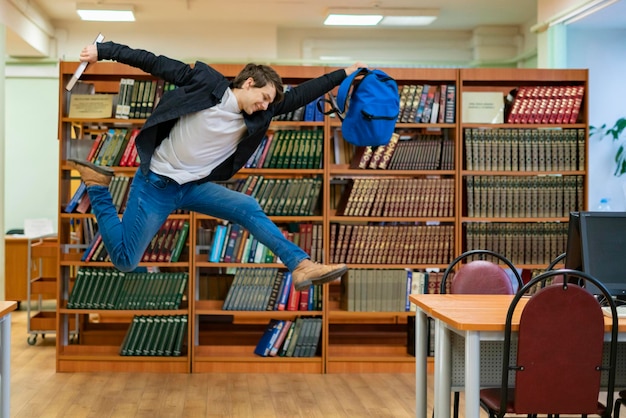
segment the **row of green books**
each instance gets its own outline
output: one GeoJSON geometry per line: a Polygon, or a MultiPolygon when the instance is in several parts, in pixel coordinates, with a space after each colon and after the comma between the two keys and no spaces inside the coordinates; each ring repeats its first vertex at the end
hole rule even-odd
{"type": "Polygon", "coordinates": [[[287,271],[280,271],[275,268],[238,268],[227,294],[222,309],[227,310],[256,311],[271,310],[286,311],[307,311],[322,310],[322,295],[320,286],[316,286],[298,292],[293,285],[291,273],[287,271]]]}
{"type": "Polygon", "coordinates": [[[412,290],[412,271],[403,269],[351,269],[341,278],[341,308],[347,311],[368,312],[397,312],[408,311],[410,306],[408,300],[412,290]]]}
{"type": "Polygon", "coordinates": [[[242,182],[236,182],[226,186],[249,195],[255,198],[266,213],[271,216],[293,216],[298,215],[307,216],[311,216],[315,215],[320,195],[322,182],[320,177],[306,178],[294,178],[284,179],[268,178],[258,175],[252,175],[242,182]]]}
{"type": "Polygon", "coordinates": [[[162,315],[158,316],[142,315],[135,315],[133,320],[119,350],[119,354],[123,356],[180,356],[183,350],[188,320],[187,315],[162,315]]]}
{"type": "Polygon", "coordinates": [[[319,129],[312,130],[278,130],[265,136],[256,151],[246,163],[246,167],[251,168],[273,168],[296,169],[318,169],[322,167],[323,134],[323,130],[319,129]]]}
{"type": "Polygon", "coordinates": [[[272,298],[274,304],[277,298],[278,287],[272,297],[274,283],[277,282],[279,287],[282,280],[283,273],[279,272],[277,268],[238,268],[232,282],[223,305],[223,310],[237,310],[258,311],[265,310],[272,298]]]}
{"type": "Polygon", "coordinates": [[[322,324],[322,319],[319,317],[296,317],[295,320],[287,320],[271,319],[256,347],[254,353],[263,357],[273,357],[277,356],[286,357],[314,357],[317,353],[321,334],[322,324]]]}
{"type": "Polygon", "coordinates": [[[113,268],[101,268],[79,267],[74,285],[68,299],[67,308],[72,309],[107,309],[122,310],[129,309],[133,310],[142,309],[179,309],[181,303],[185,294],[188,280],[188,273],[184,272],[133,273],[125,273],[113,268]]]}

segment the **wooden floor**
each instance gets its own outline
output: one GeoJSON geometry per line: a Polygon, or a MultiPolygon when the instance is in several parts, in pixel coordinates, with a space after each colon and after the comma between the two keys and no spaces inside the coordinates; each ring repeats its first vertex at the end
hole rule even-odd
{"type": "Polygon", "coordinates": [[[151,417],[307,417],[415,417],[415,378],[413,374],[333,374],[329,375],[287,374],[195,374],[55,373],[55,338],[54,333],[43,339],[39,336],[35,345],[27,344],[26,311],[12,312],[11,387],[11,417],[91,417],[96,418],[113,417],[128,418],[151,417]]]}
{"type": "MultiPolygon", "coordinates": [[[[283,417],[287,418],[380,417],[398,418],[415,416],[415,374],[331,374],[327,375],[285,374],[195,374],[55,373],[55,335],[49,335],[43,341],[40,335],[34,346],[27,344],[26,311],[17,311],[12,314],[11,389],[11,417],[129,418],[192,417],[283,417]]],[[[428,382],[428,400],[432,402],[432,375],[428,382]]]]}

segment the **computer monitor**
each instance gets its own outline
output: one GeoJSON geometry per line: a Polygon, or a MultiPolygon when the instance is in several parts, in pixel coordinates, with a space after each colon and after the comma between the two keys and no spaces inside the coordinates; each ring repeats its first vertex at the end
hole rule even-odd
{"type": "MultiPolygon", "coordinates": [[[[626,212],[579,212],[583,271],[596,278],[604,284],[612,295],[621,299],[626,298],[626,267],[624,263],[624,258],[626,246],[626,212]]],[[[588,283],[587,288],[591,293],[600,294],[599,290],[588,283]]]]}
{"type": "Polygon", "coordinates": [[[579,212],[570,212],[569,217],[567,241],[566,253],[564,265],[565,268],[581,271],[583,270],[580,225],[580,217],[579,212]]]}

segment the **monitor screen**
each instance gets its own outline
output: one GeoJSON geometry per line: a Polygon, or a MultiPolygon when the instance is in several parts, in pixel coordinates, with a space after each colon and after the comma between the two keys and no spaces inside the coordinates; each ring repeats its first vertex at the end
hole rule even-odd
{"type": "MultiPolygon", "coordinates": [[[[604,284],[612,295],[618,297],[626,297],[626,270],[624,266],[624,257],[626,249],[626,212],[580,212],[580,228],[583,271],[596,278],[604,284]]],[[[587,289],[594,294],[598,294],[600,290],[588,284],[587,289]]]]}

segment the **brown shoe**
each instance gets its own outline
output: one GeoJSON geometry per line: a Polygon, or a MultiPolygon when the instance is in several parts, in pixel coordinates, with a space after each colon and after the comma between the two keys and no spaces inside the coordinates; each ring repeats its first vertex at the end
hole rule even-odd
{"type": "Polygon", "coordinates": [[[301,262],[292,273],[292,278],[295,289],[299,291],[307,288],[313,285],[320,285],[334,280],[340,277],[347,272],[348,268],[345,264],[326,265],[312,262],[311,260],[307,259],[301,262]]]}
{"type": "Polygon", "coordinates": [[[83,160],[72,158],[68,158],[68,164],[71,168],[76,170],[80,173],[82,181],[88,186],[98,185],[101,186],[108,187],[115,172],[111,168],[97,165],[85,160],[83,160]]]}

